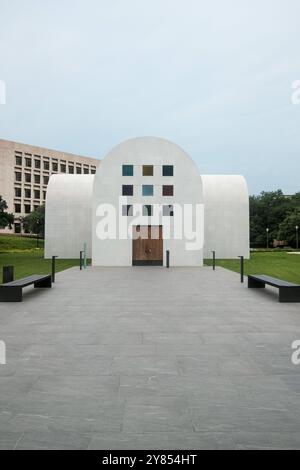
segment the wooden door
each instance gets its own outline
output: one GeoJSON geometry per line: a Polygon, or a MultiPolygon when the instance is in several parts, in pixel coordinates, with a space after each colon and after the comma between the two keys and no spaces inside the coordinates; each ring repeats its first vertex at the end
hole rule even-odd
{"type": "Polygon", "coordinates": [[[133,256],[133,265],[163,265],[163,247],[162,226],[133,226],[133,244],[132,248],[133,256]]]}

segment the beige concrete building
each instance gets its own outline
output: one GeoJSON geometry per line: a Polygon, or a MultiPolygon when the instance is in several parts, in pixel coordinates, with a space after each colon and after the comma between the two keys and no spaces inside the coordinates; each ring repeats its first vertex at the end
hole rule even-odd
{"type": "Polygon", "coordinates": [[[0,139],[0,194],[6,201],[8,205],[8,211],[15,214],[15,220],[13,229],[0,230],[1,232],[23,233],[23,229],[21,221],[23,217],[45,202],[47,187],[49,179],[52,174],[62,173],[73,174],[95,174],[96,169],[100,162],[100,160],[53,150],[10,141],[0,139]]]}

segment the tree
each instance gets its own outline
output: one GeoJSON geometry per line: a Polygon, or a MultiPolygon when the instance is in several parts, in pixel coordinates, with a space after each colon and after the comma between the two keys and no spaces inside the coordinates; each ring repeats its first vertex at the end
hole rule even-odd
{"type": "Polygon", "coordinates": [[[292,196],[285,196],[281,190],[271,192],[263,192],[257,196],[250,196],[250,239],[252,247],[265,247],[267,239],[266,229],[269,228],[269,240],[271,244],[273,239],[278,239],[279,235],[279,226],[291,212],[300,208],[300,192],[292,196]]]}
{"type": "Polygon", "coordinates": [[[6,201],[0,195],[0,228],[3,228],[1,229],[8,227],[11,229],[14,222],[14,215],[10,213],[7,212],[8,207],[6,201]]]}
{"type": "Polygon", "coordinates": [[[278,239],[282,240],[286,240],[290,246],[296,247],[297,242],[296,239],[296,227],[297,225],[300,229],[300,208],[297,208],[288,214],[284,220],[280,223],[279,228],[278,235],[278,239]]]}
{"type": "Polygon", "coordinates": [[[35,234],[40,237],[44,238],[45,224],[45,205],[44,205],[37,207],[32,213],[24,217],[23,221],[23,225],[25,229],[29,231],[31,233],[35,234]]]}

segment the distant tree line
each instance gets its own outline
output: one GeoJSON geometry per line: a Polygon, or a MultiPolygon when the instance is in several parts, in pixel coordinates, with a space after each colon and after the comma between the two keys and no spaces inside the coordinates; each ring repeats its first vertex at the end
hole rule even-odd
{"type": "Polygon", "coordinates": [[[42,238],[44,238],[45,226],[45,205],[44,205],[37,207],[34,211],[23,218],[22,223],[23,221],[23,226],[25,230],[42,238]]]}
{"type": "Polygon", "coordinates": [[[296,226],[298,226],[300,231],[300,192],[290,196],[285,196],[281,190],[270,192],[262,192],[257,196],[250,196],[250,241],[251,247],[266,247],[267,239],[267,229],[269,229],[269,235],[270,247],[274,239],[286,242],[286,244],[292,247],[296,247],[296,226]]]}
{"type": "MultiPolygon", "coordinates": [[[[43,238],[45,229],[45,205],[43,205],[38,207],[31,213],[22,218],[21,221],[25,230],[30,233],[37,235],[43,238]]],[[[3,229],[8,227],[10,229],[12,228],[14,221],[14,213],[8,213],[7,210],[8,208],[7,203],[0,194],[0,228],[3,229]]]]}
{"type": "Polygon", "coordinates": [[[6,202],[2,197],[0,194],[0,228],[3,229],[7,227],[12,228],[12,224],[14,223],[14,215],[10,213],[7,212],[8,207],[6,202]]]}

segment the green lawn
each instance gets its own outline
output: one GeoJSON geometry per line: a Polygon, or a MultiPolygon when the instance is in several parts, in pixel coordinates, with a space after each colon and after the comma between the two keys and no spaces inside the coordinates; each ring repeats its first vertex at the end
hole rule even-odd
{"type": "MultiPolygon", "coordinates": [[[[23,236],[0,235],[0,254],[6,252],[23,252],[28,251],[35,250],[37,246],[37,242],[36,238],[32,238],[23,236]]],[[[39,247],[43,247],[44,243],[44,240],[38,240],[39,247]]]]}
{"type": "MultiPolygon", "coordinates": [[[[27,276],[33,274],[44,274],[51,273],[51,260],[45,260],[43,247],[44,245],[44,240],[39,240],[39,248],[37,248],[37,242],[35,238],[6,235],[0,235],[0,284],[2,281],[2,266],[14,266],[14,275],[15,279],[27,276]]],[[[56,259],[56,272],[62,271],[74,266],[79,266],[79,260],[70,260],[56,259]]]]}
{"type": "MultiPolygon", "coordinates": [[[[295,283],[300,284],[300,255],[294,254],[289,254],[285,252],[255,252],[251,253],[251,260],[245,260],[245,274],[265,274],[295,283]]],[[[240,272],[240,259],[234,260],[217,260],[215,264],[236,272],[240,272]]],[[[210,265],[212,264],[212,260],[205,260],[205,264],[210,265]]]]}
{"type": "MultiPolygon", "coordinates": [[[[2,266],[14,265],[14,275],[15,279],[27,276],[33,274],[46,274],[51,273],[51,260],[45,260],[43,256],[43,249],[34,252],[22,253],[0,253],[0,282],[2,282],[2,266]]],[[[70,260],[56,259],[56,272],[62,271],[71,267],[75,266],[79,266],[79,260],[70,260]]]]}
{"type": "MultiPolygon", "coordinates": [[[[3,265],[13,265],[15,269],[15,279],[36,273],[51,273],[51,260],[44,260],[44,252],[42,248],[36,249],[36,240],[32,238],[9,236],[0,236],[0,283],[2,280],[2,269],[3,265]]],[[[260,251],[256,252],[251,252],[251,260],[245,260],[245,274],[266,274],[300,284],[300,255],[283,252],[271,252],[260,251]]],[[[236,260],[217,260],[217,265],[234,271],[239,273],[240,267],[240,262],[237,258],[236,260]]],[[[74,266],[79,266],[79,260],[70,260],[56,259],[56,271],[59,272],[74,266]]],[[[205,260],[205,264],[212,265],[212,260],[205,260]]],[[[39,245],[43,245],[42,239],[39,245]]]]}

